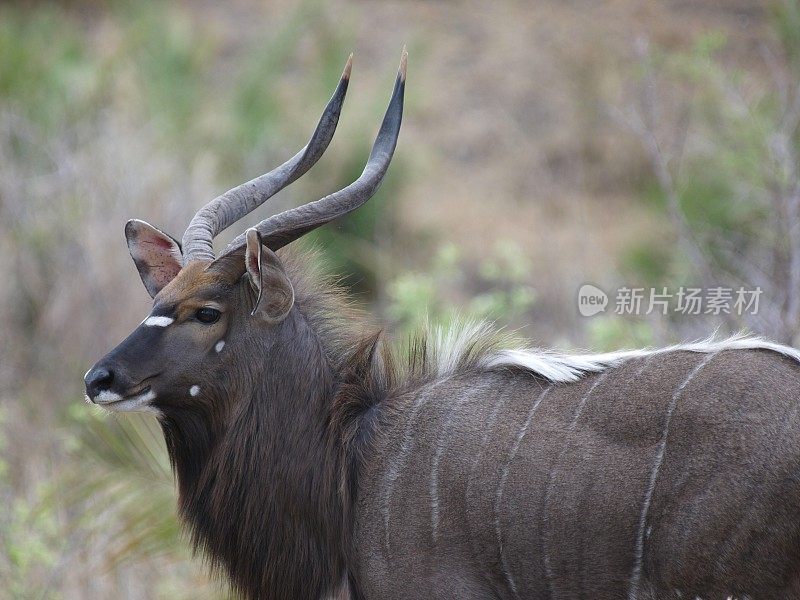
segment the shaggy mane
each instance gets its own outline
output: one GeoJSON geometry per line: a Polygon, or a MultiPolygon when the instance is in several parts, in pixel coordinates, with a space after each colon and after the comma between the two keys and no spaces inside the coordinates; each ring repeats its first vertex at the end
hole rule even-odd
{"type": "Polygon", "coordinates": [[[360,346],[364,340],[374,335],[377,330],[368,314],[356,306],[349,294],[336,278],[323,272],[319,258],[320,252],[315,249],[298,249],[289,247],[279,250],[278,254],[295,291],[295,304],[318,336],[324,351],[334,371],[339,371],[360,346]]]}

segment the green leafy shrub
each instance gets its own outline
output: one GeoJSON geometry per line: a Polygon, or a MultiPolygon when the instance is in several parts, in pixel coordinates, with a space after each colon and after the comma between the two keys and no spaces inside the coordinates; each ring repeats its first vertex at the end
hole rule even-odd
{"type": "Polygon", "coordinates": [[[527,258],[517,246],[508,242],[499,242],[494,249],[478,266],[477,285],[484,289],[456,308],[448,294],[462,285],[468,277],[461,260],[458,248],[451,244],[441,245],[423,272],[408,272],[400,274],[388,284],[389,307],[388,314],[397,324],[401,331],[410,332],[418,329],[429,321],[446,324],[455,319],[469,321],[490,320],[508,324],[523,316],[535,303],[535,292],[528,282],[530,278],[530,267],[527,258]]]}

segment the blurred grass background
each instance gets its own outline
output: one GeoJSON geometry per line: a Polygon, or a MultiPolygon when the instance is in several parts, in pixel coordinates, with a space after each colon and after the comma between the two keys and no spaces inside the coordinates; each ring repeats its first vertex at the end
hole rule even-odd
{"type": "Polygon", "coordinates": [[[353,78],[338,133],[327,155],[312,172],[247,221],[344,187],[359,174],[389,94],[400,49],[407,42],[410,54],[406,117],[395,162],[376,199],[354,215],[311,236],[328,268],[342,275],[354,294],[399,336],[426,320],[445,321],[454,314],[493,319],[546,346],[596,349],[666,343],[744,327],[788,343],[796,342],[800,317],[800,185],[797,162],[800,113],[800,9],[797,2],[621,0],[617,2],[358,0],[190,2],[77,1],[0,3],[0,317],[0,504],[0,598],[225,598],[224,585],[207,580],[203,563],[188,554],[174,516],[173,483],[157,424],[148,417],[110,418],[82,404],[82,373],[146,315],[150,303],[126,251],[122,230],[126,219],[140,217],[179,237],[195,210],[219,192],[266,170],[294,153],[308,137],[350,51],[356,52],[353,78]],[[586,281],[602,286],[759,285],[764,289],[760,314],[745,320],[727,316],[578,317],[576,291],[586,281]]]}

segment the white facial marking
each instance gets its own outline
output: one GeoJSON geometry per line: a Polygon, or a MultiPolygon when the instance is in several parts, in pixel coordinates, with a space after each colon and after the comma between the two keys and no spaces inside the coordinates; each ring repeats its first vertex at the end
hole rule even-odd
{"type": "Polygon", "coordinates": [[[105,390],[102,390],[94,399],[96,403],[106,403],[113,402],[123,399],[119,394],[105,390]]]}
{"type": "Polygon", "coordinates": [[[192,386],[191,386],[189,391],[190,395],[194,397],[198,395],[200,392],[200,388],[198,385],[194,385],[192,386]]]}
{"type": "Polygon", "coordinates": [[[215,350],[217,353],[221,352],[225,345],[225,341],[223,340],[219,340],[215,346],[215,350]]]}
{"type": "Polygon", "coordinates": [[[174,319],[169,317],[163,316],[151,316],[143,321],[143,325],[148,326],[162,327],[166,327],[173,323],[174,319]]]}
{"type": "Polygon", "coordinates": [[[88,376],[88,375],[91,370],[91,367],[84,375],[84,381],[88,376]]]}
{"type": "Polygon", "coordinates": [[[149,390],[145,393],[135,397],[134,399],[137,399],[144,402],[148,402],[154,400],[156,397],[156,393],[151,390],[149,390]]]}
{"type": "Polygon", "coordinates": [[[160,414],[158,409],[150,405],[150,402],[156,398],[156,394],[151,389],[132,397],[123,397],[118,394],[107,391],[100,392],[94,399],[95,404],[113,412],[148,412],[160,414]]]}

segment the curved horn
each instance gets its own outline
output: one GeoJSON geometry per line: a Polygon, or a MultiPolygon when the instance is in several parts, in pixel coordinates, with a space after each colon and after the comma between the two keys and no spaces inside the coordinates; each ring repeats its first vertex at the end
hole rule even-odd
{"type": "MultiPolygon", "coordinates": [[[[404,47],[398,73],[391,99],[365,168],[357,180],[343,189],[321,199],[280,213],[266,219],[255,227],[261,235],[264,244],[272,250],[276,250],[318,227],[350,212],[364,204],[377,190],[387,170],[395,149],[402,120],[404,87],[406,76],[407,53],[404,47]]],[[[245,244],[246,236],[242,234],[233,240],[225,249],[223,254],[234,252],[245,244]]]]}
{"type": "Polygon", "coordinates": [[[210,202],[198,211],[191,221],[183,236],[184,262],[187,263],[192,260],[213,260],[214,256],[212,243],[215,236],[262,204],[272,196],[309,170],[320,158],[328,146],[335,132],[342,106],[349,82],[353,55],[351,54],[344,69],[342,76],[333,95],[328,103],[308,144],[293,157],[275,169],[248,182],[235,187],[210,202]]]}

